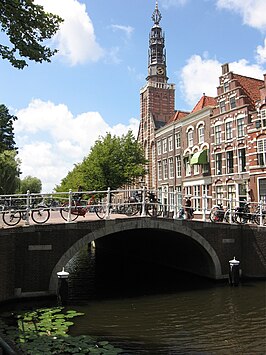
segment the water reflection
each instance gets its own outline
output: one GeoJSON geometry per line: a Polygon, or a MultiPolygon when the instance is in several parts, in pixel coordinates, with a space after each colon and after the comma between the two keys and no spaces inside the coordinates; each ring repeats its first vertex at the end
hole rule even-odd
{"type": "Polygon", "coordinates": [[[147,264],[128,256],[118,258],[107,254],[96,254],[94,249],[82,250],[66,267],[72,276],[69,281],[71,303],[75,305],[75,309],[85,312],[85,316],[77,319],[75,327],[71,331],[72,335],[85,334],[94,335],[99,338],[108,340],[134,354],[172,354],[266,354],[266,310],[265,306],[266,294],[266,281],[261,281],[241,283],[240,287],[230,287],[227,282],[217,283],[153,265],[147,264]]]}

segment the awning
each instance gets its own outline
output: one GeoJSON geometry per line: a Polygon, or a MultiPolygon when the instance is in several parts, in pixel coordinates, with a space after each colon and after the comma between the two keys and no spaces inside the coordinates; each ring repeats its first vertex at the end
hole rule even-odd
{"type": "Polygon", "coordinates": [[[193,155],[190,161],[190,165],[201,164],[207,164],[208,162],[208,158],[207,149],[205,149],[205,150],[197,152],[194,154],[193,155]]]}

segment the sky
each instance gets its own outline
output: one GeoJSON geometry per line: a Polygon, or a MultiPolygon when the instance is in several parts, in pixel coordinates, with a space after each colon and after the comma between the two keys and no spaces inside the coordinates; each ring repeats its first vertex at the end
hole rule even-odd
{"type": "MultiPolygon", "coordinates": [[[[149,33],[153,24],[151,17],[155,7],[156,0],[34,0],[48,11],[59,15],[65,20],[56,35],[46,44],[59,50],[50,63],[42,63],[28,62],[28,67],[22,70],[12,67],[7,60],[0,60],[0,103],[7,106],[10,113],[18,118],[14,125],[15,139],[21,162],[22,178],[30,175],[39,178],[42,182],[42,192],[50,193],[73,168],[75,164],[80,163],[98,138],[109,132],[114,135],[126,134],[130,128],[137,137],[140,113],[140,89],[145,85],[148,71],[148,45],[149,33]]],[[[160,24],[165,34],[165,41],[168,82],[176,84],[176,109],[191,111],[203,94],[216,97],[222,63],[229,63],[231,70],[238,74],[261,79],[266,71],[266,0],[157,0],[162,17],[160,24]]],[[[3,32],[0,36],[0,43],[5,40],[3,32]]]]}

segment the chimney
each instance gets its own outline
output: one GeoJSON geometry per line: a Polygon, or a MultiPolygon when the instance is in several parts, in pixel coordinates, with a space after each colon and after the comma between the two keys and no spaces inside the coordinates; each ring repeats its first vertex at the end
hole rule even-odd
{"type": "Polygon", "coordinates": [[[227,63],[225,64],[223,64],[222,67],[222,75],[224,75],[228,73],[229,71],[229,64],[227,63]]]}

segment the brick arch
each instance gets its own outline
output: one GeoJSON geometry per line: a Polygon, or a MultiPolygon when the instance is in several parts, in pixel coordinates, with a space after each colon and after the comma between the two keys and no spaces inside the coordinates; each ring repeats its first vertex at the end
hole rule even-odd
{"type": "Polygon", "coordinates": [[[179,225],[177,231],[175,225],[173,222],[161,220],[155,220],[149,219],[148,221],[144,219],[139,219],[137,220],[132,220],[122,221],[114,225],[108,225],[95,231],[90,232],[75,243],[63,254],[55,266],[50,276],[49,291],[53,293],[56,291],[57,283],[57,272],[62,270],[62,269],[71,259],[77,253],[91,242],[105,236],[129,230],[144,229],[151,229],[164,230],[174,232],[188,236],[200,245],[210,257],[213,263],[214,269],[214,278],[218,279],[222,278],[222,273],[221,264],[218,256],[214,249],[204,237],[197,232],[187,226],[179,225]]]}

